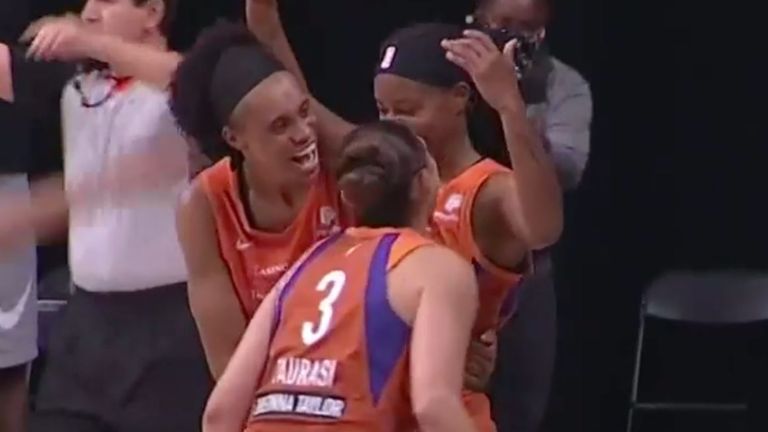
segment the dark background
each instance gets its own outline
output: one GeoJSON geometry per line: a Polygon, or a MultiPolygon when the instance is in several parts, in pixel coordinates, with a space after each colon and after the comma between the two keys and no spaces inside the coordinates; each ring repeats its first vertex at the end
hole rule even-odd
{"type": "MultiPolygon", "coordinates": [[[[765,268],[768,264],[768,218],[762,185],[768,184],[766,125],[760,105],[768,95],[761,83],[765,70],[756,66],[765,47],[747,48],[747,42],[765,40],[759,22],[752,23],[742,1],[723,4],[683,1],[666,2],[555,0],[555,16],[549,32],[554,54],[579,70],[591,84],[594,101],[593,141],[589,165],[580,189],[568,197],[566,232],[556,253],[560,322],[560,351],[549,423],[550,430],[623,431],[633,355],[638,302],[642,288],[661,272],[676,268],[765,268]]],[[[470,0],[282,0],[286,25],[317,97],[354,121],[375,116],[371,95],[371,77],[380,39],[398,26],[421,20],[441,19],[459,21],[473,7],[470,0]]],[[[651,327],[648,376],[650,396],[725,399],[742,397],[745,375],[743,352],[749,333],[725,327],[711,334],[657,323],[651,327]]],[[[240,17],[242,0],[182,0],[172,40],[177,48],[189,46],[198,30],[219,16],[240,17]]],[[[644,430],[738,430],[728,418],[705,417],[688,422],[687,416],[644,417],[644,430]]],[[[79,2],[64,0],[27,0],[31,16],[39,16],[79,2]]],[[[55,154],[36,155],[55,167],[55,154]]]]}

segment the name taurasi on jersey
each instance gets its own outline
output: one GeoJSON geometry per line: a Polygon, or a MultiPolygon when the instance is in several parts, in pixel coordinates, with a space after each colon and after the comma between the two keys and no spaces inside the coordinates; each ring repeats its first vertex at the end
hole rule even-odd
{"type": "Polygon", "coordinates": [[[316,394],[306,394],[301,391],[313,387],[330,388],[334,386],[337,361],[326,359],[313,360],[291,357],[284,357],[277,360],[275,370],[270,384],[287,387],[281,391],[264,394],[256,398],[251,413],[251,417],[273,414],[297,414],[306,416],[336,419],[341,418],[346,407],[346,401],[341,398],[329,396],[320,396],[316,394]],[[294,391],[289,387],[294,387],[299,391],[294,391]]]}
{"type": "Polygon", "coordinates": [[[273,377],[271,382],[275,385],[306,387],[333,387],[335,380],[335,374],[337,365],[337,361],[327,359],[313,360],[289,357],[278,359],[273,377]]]}

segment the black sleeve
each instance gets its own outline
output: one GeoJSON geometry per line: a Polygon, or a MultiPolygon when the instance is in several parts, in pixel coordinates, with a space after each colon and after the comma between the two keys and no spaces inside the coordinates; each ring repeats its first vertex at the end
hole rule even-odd
{"type": "Polygon", "coordinates": [[[12,80],[15,104],[35,117],[49,115],[58,108],[62,91],[66,83],[73,77],[76,70],[76,64],[56,62],[38,62],[25,57],[26,48],[22,46],[10,46],[12,80]]]}

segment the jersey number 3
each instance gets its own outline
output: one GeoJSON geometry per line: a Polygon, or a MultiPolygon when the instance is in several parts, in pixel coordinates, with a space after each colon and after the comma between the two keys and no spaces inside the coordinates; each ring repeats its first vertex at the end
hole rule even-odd
{"type": "Polygon", "coordinates": [[[320,312],[320,319],[318,324],[307,321],[304,322],[302,328],[302,340],[306,346],[311,346],[320,340],[329,330],[333,315],[333,308],[334,304],[338,299],[345,285],[346,279],[346,274],[342,271],[336,270],[325,275],[316,286],[316,290],[322,292],[327,292],[326,296],[319,302],[318,308],[320,312]]]}

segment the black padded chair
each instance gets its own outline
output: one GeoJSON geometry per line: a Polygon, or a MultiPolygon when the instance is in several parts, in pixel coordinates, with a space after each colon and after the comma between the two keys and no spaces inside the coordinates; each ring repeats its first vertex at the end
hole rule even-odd
{"type": "Polygon", "coordinates": [[[640,321],[629,413],[626,432],[632,432],[634,419],[640,412],[655,411],[744,412],[748,406],[744,403],[723,404],[721,403],[657,402],[638,400],[638,392],[642,362],[645,325],[648,318],[657,318],[672,321],[703,325],[714,324],[745,324],[768,320],[768,274],[745,271],[699,272],[685,271],[678,271],[662,275],[651,284],[644,295],[640,310],[640,321]]]}

